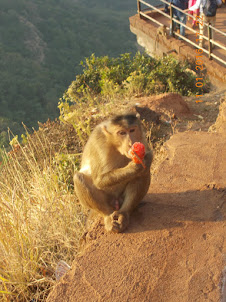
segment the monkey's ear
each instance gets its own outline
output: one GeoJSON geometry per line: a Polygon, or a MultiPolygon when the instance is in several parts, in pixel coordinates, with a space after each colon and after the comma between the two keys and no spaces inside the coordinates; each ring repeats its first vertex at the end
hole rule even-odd
{"type": "Polygon", "coordinates": [[[140,115],[137,111],[136,116],[139,120],[140,119],[140,115]]]}
{"type": "Polygon", "coordinates": [[[107,125],[105,124],[103,125],[102,126],[102,130],[105,135],[109,135],[110,133],[107,128],[107,125]]]}

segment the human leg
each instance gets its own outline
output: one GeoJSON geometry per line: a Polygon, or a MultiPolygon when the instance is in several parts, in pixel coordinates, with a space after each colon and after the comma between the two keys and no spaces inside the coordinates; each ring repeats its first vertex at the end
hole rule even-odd
{"type": "MultiPolygon", "coordinates": [[[[185,14],[181,13],[180,16],[180,22],[186,25],[186,23],[187,19],[185,14]]],[[[185,36],[185,27],[184,26],[180,24],[180,35],[185,36]]]]}
{"type": "Polygon", "coordinates": [[[204,40],[203,37],[205,35],[206,29],[206,25],[205,27],[204,22],[206,22],[205,15],[203,14],[201,14],[199,24],[199,47],[203,47],[204,44],[203,41],[204,40]]]}
{"type": "MultiPolygon", "coordinates": [[[[170,35],[173,36],[174,36],[174,32],[175,32],[177,28],[177,24],[174,20],[172,23],[172,27],[170,24],[170,35]]],[[[178,20],[177,12],[174,8],[173,10],[173,18],[177,20],[178,20]]]]}
{"type": "MultiPolygon", "coordinates": [[[[214,17],[209,17],[209,21],[208,21],[214,28],[215,26],[216,20],[216,16],[212,16],[214,17]]],[[[213,41],[215,37],[215,30],[212,30],[211,28],[211,35],[213,41]]],[[[214,48],[214,46],[216,45],[212,44],[212,48],[214,48]]]]}

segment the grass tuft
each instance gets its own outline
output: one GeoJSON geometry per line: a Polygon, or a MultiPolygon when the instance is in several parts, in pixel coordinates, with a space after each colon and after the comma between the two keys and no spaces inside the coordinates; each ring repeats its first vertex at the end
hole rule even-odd
{"type": "Polygon", "coordinates": [[[0,176],[0,301],[44,301],[55,281],[55,268],[58,261],[63,260],[71,264],[78,251],[80,238],[84,231],[86,217],[69,186],[61,180],[62,168],[60,164],[53,164],[54,151],[42,130],[27,138],[27,145],[23,146],[18,143],[10,153],[4,152],[2,168],[0,176]]]}

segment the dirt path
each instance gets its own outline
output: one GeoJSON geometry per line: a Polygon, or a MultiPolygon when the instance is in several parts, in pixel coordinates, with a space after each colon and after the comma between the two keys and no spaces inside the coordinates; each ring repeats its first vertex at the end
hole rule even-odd
{"type": "Polygon", "coordinates": [[[75,259],[71,270],[58,282],[48,298],[48,302],[76,301],[92,302],[96,301],[171,302],[200,302],[204,301],[213,302],[225,301],[226,293],[223,294],[224,287],[223,272],[226,262],[225,230],[226,204],[226,132],[220,133],[196,132],[191,131],[174,134],[164,145],[164,159],[153,174],[151,187],[144,201],[133,215],[129,229],[123,234],[110,234],[105,232],[103,226],[99,223],[87,234],[86,239],[87,244],[83,254],[75,259]]]}

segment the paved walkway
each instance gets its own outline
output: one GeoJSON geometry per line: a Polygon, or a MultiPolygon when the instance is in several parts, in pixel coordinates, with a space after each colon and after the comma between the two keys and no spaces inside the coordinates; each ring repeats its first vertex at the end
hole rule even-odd
{"type": "MultiPolygon", "coordinates": [[[[224,4],[223,3],[222,7],[217,10],[216,23],[216,28],[220,30],[225,33],[226,33],[226,5],[224,4]]],[[[214,54],[218,56],[225,61],[226,61],[226,51],[216,46],[214,50],[213,51],[214,54]]],[[[158,14],[155,18],[157,20],[168,27],[170,26],[170,19],[162,15],[158,14]]],[[[216,32],[215,36],[215,40],[224,46],[226,46],[226,37],[217,32],[216,32]]],[[[195,34],[186,29],[186,37],[192,41],[195,42],[196,36],[195,34]]],[[[160,26],[147,19],[147,21],[153,24],[157,27],[160,26]]],[[[191,20],[187,21],[187,25],[191,28],[191,20]]],[[[199,31],[198,26],[195,28],[198,32],[199,31]]],[[[226,67],[226,65],[222,64],[221,65],[225,67],[226,67]]],[[[215,61],[218,62],[220,65],[220,61],[215,61]]],[[[184,43],[188,43],[186,42],[184,41],[184,43]]],[[[207,46],[207,41],[206,44],[207,46]]]]}

